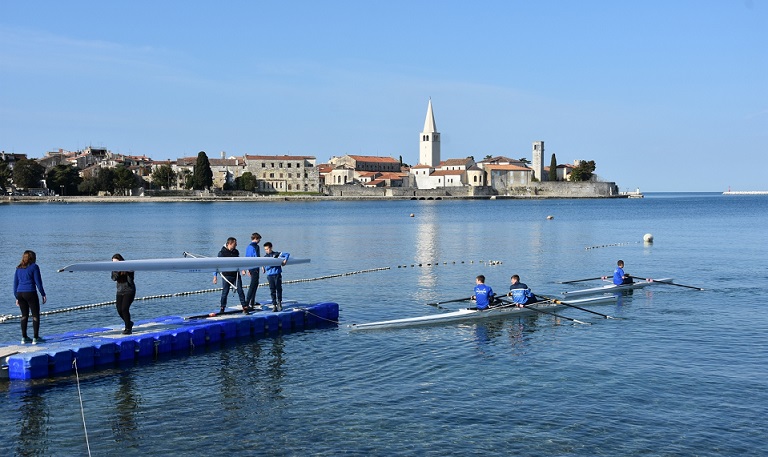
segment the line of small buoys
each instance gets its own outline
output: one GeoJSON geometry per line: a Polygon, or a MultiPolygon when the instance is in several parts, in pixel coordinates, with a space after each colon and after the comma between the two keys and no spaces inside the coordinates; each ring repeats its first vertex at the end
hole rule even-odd
{"type": "Polygon", "coordinates": [[[609,244],[585,247],[585,250],[597,249],[598,248],[611,247],[627,245],[641,243],[636,241],[637,242],[625,242],[609,244]]]}
{"type": "MultiPolygon", "coordinates": [[[[322,280],[365,273],[385,270],[389,270],[391,267],[383,267],[322,276],[318,277],[284,281],[283,284],[290,284],[322,280]]],[[[191,295],[216,292],[220,292],[223,288],[212,288],[208,289],[173,293],[171,294],[162,294],[140,297],[136,298],[135,301],[161,299],[191,295]]],[[[103,302],[56,309],[50,311],[40,312],[41,316],[101,307],[115,304],[115,301],[103,302]]],[[[0,323],[13,319],[21,319],[21,315],[8,315],[0,316],[0,323]]],[[[259,284],[263,287],[269,286],[267,282],[259,284]]],[[[250,286],[243,286],[246,289],[250,286]]]]}
{"type": "MultiPolygon", "coordinates": [[[[473,264],[475,263],[474,259],[469,261],[435,262],[426,263],[422,263],[406,265],[398,265],[397,268],[404,268],[427,267],[443,265],[468,264],[473,264]]],[[[480,264],[486,263],[489,266],[497,265],[501,265],[503,261],[495,260],[480,260],[476,262],[480,264]]]]}

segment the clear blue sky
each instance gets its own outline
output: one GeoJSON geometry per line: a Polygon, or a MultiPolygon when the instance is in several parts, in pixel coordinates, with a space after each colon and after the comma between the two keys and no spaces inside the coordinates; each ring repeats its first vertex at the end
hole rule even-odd
{"type": "Polygon", "coordinates": [[[40,157],[50,150],[103,146],[120,153],[170,160],[204,151],[210,155],[277,154],[314,155],[321,163],[338,154],[401,156],[406,163],[418,163],[418,141],[430,96],[442,140],[442,158],[495,155],[531,158],[531,142],[545,140],[545,164],[554,152],[560,164],[578,159],[596,160],[598,175],[625,190],[678,191],[768,190],[768,0],[534,1],[314,1],[268,2],[246,1],[0,1],[0,149],[40,157]]]}

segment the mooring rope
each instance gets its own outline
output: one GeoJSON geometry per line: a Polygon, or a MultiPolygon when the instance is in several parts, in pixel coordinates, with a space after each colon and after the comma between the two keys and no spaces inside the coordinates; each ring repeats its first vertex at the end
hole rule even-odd
{"type": "MultiPolygon", "coordinates": [[[[324,280],[361,274],[386,270],[390,270],[392,267],[380,267],[335,274],[331,274],[317,277],[283,281],[283,284],[292,284],[324,280]]],[[[221,291],[223,287],[216,287],[207,289],[146,296],[135,298],[135,301],[140,301],[162,299],[208,293],[217,292],[221,291]]],[[[109,301],[81,305],[40,312],[41,316],[82,310],[96,308],[115,304],[114,300],[109,301]]],[[[397,268],[434,267],[441,265],[474,264],[475,260],[463,261],[421,263],[406,265],[398,265],[397,268]]],[[[0,316],[0,323],[15,319],[19,319],[23,316],[8,314],[0,316]]],[[[503,263],[498,260],[478,260],[477,263],[491,266],[500,265],[503,263]]],[[[264,287],[268,286],[268,281],[258,285],[264,287]]],[[[244,285],[243,288],[246,289],[250,286],[244,285]]],[[[232,287],[234,293],[236,288],[232,287]]]]}
{"type": "MultiPolygon", "coordinates": [[[[389,267],[382,267],[349,272],[336,274],[326,275],[318,277],[283,281],[283,284],[291,284],[323,280],[360,274],[392,269],[389,267]]],[[[166,294],[153,295],[136,298],[134,301],[153,300],[216,292],[220,292],[222,287],[166,294]]],[[[40,313],[41,316],[101,307],[115,304],[115,300],[75,306],[46,311],[40,313]]],[[[9,315],[0,316],[0,323],[13,319],[21,319],[21,315],[9,315]]],[[[268,282],[260,283],[260,287],[264,287],[268,286],[268,282]]],[[[245,289],[250,286],[244,286],[245,289]]]]}
{"type": "Polygon", "coordinates": [[[74,358],[72,364],[74,368],[79,399],[80,405],[81,415],[83,423],[86,445],[89,457],[91,456],[91,452],[89,444],[89,441],[85,417],[82,396],[80,387],[79,374],[77,368],[77,358],[74,358]]]}

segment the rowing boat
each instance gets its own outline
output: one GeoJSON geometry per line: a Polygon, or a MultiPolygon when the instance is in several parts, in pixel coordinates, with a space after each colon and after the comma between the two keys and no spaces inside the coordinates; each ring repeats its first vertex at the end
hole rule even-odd
{"type": "MultiPolygon", "coordinates": [[[[212,272],[231,271],[281,265],[285,259],[268,257],[206,257],[202,258],[182,257],[180,258],[145,259],[120,261],[119,265],[112,261],[96,261],[71,264],[58,270],[58,272],[73,272],[77,271],[86,272],[95,272],[112,271],[118,269],[122,271],[158,271],[195,272],[212,272]]],[[[310,259],[288,258],[286,265],[309,263],[310,259]]]]}
{"type": "MultiPolygon", "coordinates": [[[[535,309],[547,311],[553,311],[567,306],[552,300],[547,300],[530,305],[526,308],[520,308],[512,306],[501,306],[483,310],[467,308],[445,313],[367,323],[353,324],[349,326],[350,330],[370,330],[403,328],[479,320],[497,317],[504,317],[525,315],[536,313],[535,309]]],[[[563,303],[574,305],[591,304],[603,302],[612,302],[616,299],[613,295],[603,297],[596,297],[577,300],[569,300],[563,303]]]]}
{"type": "Polygon", "coordinates": [[[641,288],[659,283],[670,283],[674,280],[671,278],[663,278],[656,280],[650,280],[638,281],[631,284],[623,284],[621,285],[609,284],[597,287],[563,292],[563,296],[578,296],[619,293],[625,291],[641,288]]]}

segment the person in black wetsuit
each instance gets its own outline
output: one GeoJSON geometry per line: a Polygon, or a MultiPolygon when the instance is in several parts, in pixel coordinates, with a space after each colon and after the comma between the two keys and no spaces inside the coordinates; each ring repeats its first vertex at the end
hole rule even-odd
{"type": "MultiPolygon", "coordinates": [[[[125,323],[125,328],[122,333],[125,334],[132,334],[133,321],[131,320],[130,307],[135,298],[136,290],[133,271],[112,271],[111,275],[111,279],[116,282],[116,307],[118,314],[125,323]]],[[[113,262],[117,262],[125,260],[121,254],[117,253],[111,257],[113,262]]]]}
{"type": "MultiPolygon", "coordinates": [[[[223,280],[220,304],[220,312],[224,312],[226,308],[228,294],[231,287],[235,287],[244,313],[249,311],[246,301],[241,278],[238,271],[221,272],[223,280]]],[[[237,244],[237,240],[233,237],[229,237],[224,245],[218,253],[218,257],[239,257],[239,252],[236,248],[237,244]]],[[[217,284],[217,274],[215,274],[213,280],[213,284],[217,284]]]]}

